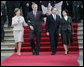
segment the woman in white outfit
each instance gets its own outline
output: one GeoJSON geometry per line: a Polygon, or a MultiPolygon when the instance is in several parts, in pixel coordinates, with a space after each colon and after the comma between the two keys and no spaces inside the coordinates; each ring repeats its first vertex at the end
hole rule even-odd
{"type": "Polygon", "coordinates": [[[20,15],[20,13],[21,13],[19,8],[15,8],[15,11],[14,11],[16,15],[12,18],[12,20],[13,32],[16,45],[17,47],[18,45],[17,50],[17,55],[21,55],[20,50],[21,52],[21,48],[22,42],[24,42],[23,36],[24,34],[24,30],[23,25],[26,26],[28,26],[25,21],[23,16],[20,15]]]}

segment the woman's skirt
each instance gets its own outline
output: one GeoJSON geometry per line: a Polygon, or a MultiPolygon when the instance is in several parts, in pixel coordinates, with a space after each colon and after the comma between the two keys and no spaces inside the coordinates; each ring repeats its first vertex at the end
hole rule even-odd
{"type": "Polygon", "coordinates": [[[24,30],[14,30],[13,33],[16,44],[18,42],[24,42],[23,36],[24,34],[24,30]]]}
{"type": "Polygon", "coordinates": [[[62,44],[70,45],[70,43],[73,43],[73,36],[72,31],[67,30],[65,31],[61,31],[62,44]]]}

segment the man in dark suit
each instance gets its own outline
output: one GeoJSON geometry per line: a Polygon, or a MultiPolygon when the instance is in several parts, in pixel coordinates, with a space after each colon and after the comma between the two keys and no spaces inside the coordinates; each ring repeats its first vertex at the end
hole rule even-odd
{"type": "Polygon", "coordinates": [[[31,4],[30,6],[30,1],[21,1],[21,4],[20,4],[22,8],[23,15],[27,23],[27,15],[30,10],[31,4]]]}
{"type": "Polygon", "coordinates": [[[80,9],[79,7],[80,11],[80,19],[82,22],[83,18],[83,1],[80,1],[80,6],[79,4],[80,9]]]}
{"type": "Polygon", "coordinates": [[[45,5],[43,6],[48,7],[49,1],[43,1],[42,0],[41,5],[45,5]]]}
{"type": "Polygon", "coordinates": [[[4,2],[3,4],[1,0],[1,42],[5,41],[4,40],[4,25],[6,21],[6,15],[5,6],[4,2]]]}
{"type": "Polygon", "coordinates": [[[12,19],[12,18],[14,15],[15,14],[14,11],[15,8],[20,8],[20,2],[18,1],[6,1],[7,10],[8,20],[8,27],[11,27],[12,19]]]}
{"type": "Polygon", "coordinates": [[[38,10],[41,11],[42,11],[41,5],[41,1],[31,1],[37,4],[38,6],[38,10]]]}
{"type": "Polygon", "coordinates": [[[37,11],[38,7],[37,4],[32,4],[32,7],[33,11],[29,12],[27,16],[28,22],[29,28],[30,26],[30,32],[29,30],[30,34],[30,41],[32,49],[33,55],[35,55],[35,46],[34,39],[34,35],[36,35],[36,42],[37,46],[36,51],[36,55],[39,55],[40,45],[41,36],[42,28],[42,22],[41,18],[47,15],[43,15],[41,11],[37,11]]]}
{"type": "Polygon", "coordinates": [[[74,1],[72,2],[73,8],[73,18],[74,22],[81,22],[79,21],[80,17],[80,10],[79,9],[80,1],[74,1]]]}
{"type": "Polygon", "coordinates": [[[52,55],[55,55],[56,54],[56,50],[58,42],[59,32],[60,18],[60,16],[56,15],[57,9],[55,7],[51,9],[52,13],[52,14],[47,17],[46,26],[46,31],[48,36],[49,34],[50,39],[50,43],[51,47],[52,55]]]}

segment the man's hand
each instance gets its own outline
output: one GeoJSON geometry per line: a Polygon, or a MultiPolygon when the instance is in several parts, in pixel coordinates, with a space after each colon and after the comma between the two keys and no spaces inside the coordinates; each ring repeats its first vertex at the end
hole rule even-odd
{"type": "Polygon", "coordinates": [[[49,32],[45,33],[49,36],[49,32]]]}
{"type": "Polygon", "coordinates": [[[33,30],[34,30],[33,26],[30,26],[30,29],[33,30]]]}

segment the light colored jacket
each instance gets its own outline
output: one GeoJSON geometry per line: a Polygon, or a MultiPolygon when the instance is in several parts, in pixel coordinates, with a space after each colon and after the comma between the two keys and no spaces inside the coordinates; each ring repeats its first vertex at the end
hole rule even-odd
{"type": "Polygon", "coordinates": [[[28,26],[24,19],[24,17],[20,16],[20,18],[18,22],[18,17],[16,16],[12,18],[12,22],[13,30],[24,30],[23,25],[26,26],[28,26]]]}

